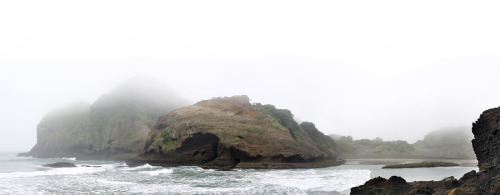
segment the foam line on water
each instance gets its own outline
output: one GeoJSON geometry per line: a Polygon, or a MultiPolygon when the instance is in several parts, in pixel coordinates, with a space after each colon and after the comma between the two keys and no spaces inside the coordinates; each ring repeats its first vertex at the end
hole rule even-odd
{"type": "Polygon", "coordinates": [[[258,173],[262,183],[291,187],[296,187],[305,191],[321,191],[334,192],[332,191],[341,192],[347,190],[355,186],[360,185],[369,180],[371,171],[365,169],[355,170],[357,169],[345,170],[339,170],[335,169],[329,170],[322,170],[313,169],[309,170],[300,171],[292,170],[286,170],[274,172],[268,172],[258,173]]]}
{"type": "Polygon", "coordinates": [[[69,168],[50,168],[47,170],[41,171],[23,172],[1,173],[0,174],[0,178],[7,178],[26,177],[46,176],[57,175],[68,175],[83,174],[87,174],[105,171],[105,167],[98,167],[100,168],[92,167],[73,167],[69,168]]]}
{"type": "Polygon", "coordinates": [[[153,176],[156,176],[162,174],[169,174],[173,173],[173,169],[169,168],[163,168],[163,169],[151,171],[143,171],[139,173],[144,173],[149,174],[153,176]]]}
{"type": "Polygon", "coordinates": [[[124,168],[124,170],[132,171],[141,170],[148,170],[161,168],[163,167],[157,166],[153,166],[149,164],[146,163],[146,164],[140,166],[134,167],[132,167],[124,168]]]}

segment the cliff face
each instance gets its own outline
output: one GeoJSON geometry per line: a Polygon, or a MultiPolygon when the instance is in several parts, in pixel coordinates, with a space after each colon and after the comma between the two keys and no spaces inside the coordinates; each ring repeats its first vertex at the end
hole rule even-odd
{"type": "Polygon", "coordinates": [[[129,159],[142,152],[149,132],[159,116],[185,104],[181,99],[171,94],[165,93],[165,88],[160,86],[156,87],[136,81],[131,81],[117,87],[109,93],[101,97],[91,105],[82,103],[72,104],[49,113],[44,117],[37,127],[37,143],[32,150],[24,155],[43,158],[50,157],[76,157],[80,159],[115,160],[129,159]]]}
{"type": "Polygon", "coordinates": [[[73,134],[75,133],[69,129],[76,129],[81,125],[81,121],[89,115],[90,111],[90,104],[83,102],[75,102],[73,103],[48,113],[37,126],[37,143],[31,150],[31,151],[24,155],[30,156],[51,157],[71,157],[69,156],[60,155],[61,152],[66,150],[68,145],[74,141],[73,134]]]}
{"type": "Polygon", "coordinates": [[[472,142],[473,148],[476,154],[478,162],[479,172],[473,171],[466,173],[463,177],[458,180],[452,177],[443,179],[442,181],[430,182],[414,182],[408,183],[401,178],[392,177],[388,180],[381,178],[375,178],[368,181],[363,185],[351,189],[351,194],[498,194],[500,191],[500,138],[500,108],[495,108],[483,112],[478,120],[472,125],[472,131],[474,135],[472,142]],[[396,188],[393,180],[398,180],[396,188]]]}
{"type": "Polygon", "coordinates": [[[218,98],[199,102],[194,105],[175,110],[166,115],[160,117],[149,137],[145,147],[145,153],[130,161],[129,164],[139,164],[146,163],[166,166],[189,165],[196,165],[211,168],[285,168],[330,166],[338,164],[333,140],[318,131],[312,123],[297,124],[293,119],[291,112],[287,110],[277,109],[273,105],[250,104],[247,96],[234,96],[229,98],[218,98]]]}
{"type": "Polygon", "coordinates": [[[476,154],[478,160],[478,164],[479,168],[483,168],[497,167],[500,163],[500,108],[493,108],[495,109],[490,109],[482,113],[479,119],[473,124],[473,128],[472,130],[475,136],[474,140],[472,140],[473,147],[476,154]]]}

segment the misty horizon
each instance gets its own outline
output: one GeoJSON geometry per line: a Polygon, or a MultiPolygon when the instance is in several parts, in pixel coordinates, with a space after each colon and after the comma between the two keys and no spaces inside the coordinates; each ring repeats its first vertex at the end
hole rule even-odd
{"type": "Polygon", "coordinates": [[[33,0],[27,5],[16,2],[0,3],[0,25],[4,28],[0,33],[0,91],[2,92],[0,118],[0,151],[28,151],[36,143],[37,125],[47,113],[75,101],[83,101],[91,104],[120,84],[134,78],[147,78],[166,84],[165,91],[186,99],[189,104],[215,97],[246,95],[255,103],[271,104],[283,109],[288,109],[300,120],[313,122],[323,134],[349,135],[357,139],[405,140],[411,143],[421,139],[430,132],[449,127],[470,128],[484,110],[500,106],[500,90],[495,90],[500,80],[500,36],[500,27],[495,24],[500,15],[496,10],[497,3],[475,3],[448,1],[419,3],[390,1],[375,2],[365,1],[362,5],[351,2],[317,2],[283,1],[249,4],[226,1],[186,3],[182,2],[163,2],[139,3],[116,1],[100,2],[98,7],[90,3],[72,3],[60,1],[39,2],[33,0]]]}
{"type": "MultiPolygon", "coordinates": [[[[453,126],[448,126],[438,127],[434,129],[428,129],[428,131],[422,131],[418,137],[414,137],[409,139],[404,139],[403,136],[391,139],[390,137],[388,138],[382,133],[376,132],[375,136],[371,137],[367,136],[356,136],[356,134],[349,134],[349,132],[344,134],[340,133],[345,131],[325,131],[325,129],[320,128],[319,130],[326,134],[334,134],[342,136],[351,136],[355,139],[370,139],[381,138],[385,141],[403,140],[412,143],[423,139],[425,135],[432,132],[436,132],[448,129],[457,130],[461,130],[468,131],[472,135],[470,131],[470,127],[466,126],[453,126]]],[[[138,77],[135,77],[121,83],[128,83],[131,81],[136,81],[157,82],[153,86],[152,88],[157,88],[154,90],[161,90],[163,89],[154,86],[155,85],[161,86],[162,85],[164,86],[164,91],[157,91],[160,92],[164,92],[168,95],[177,97],[178,98],[184,99],[187,101],[182,105],[193,104],[200,101],[224,96],[216,96],[208,98],[198,100],[194,100],[191,98],[185,98],[185,96],[182,96],[182,90],[176,90],[175,87],[168,86],[158,82],[161,82],[158,80],[150,79],[138,77]]],[[[69,104],[73,104],[77,103],[93,105],[96,101],[119,88],[123,84],[118,84],[118,86],[113,87],[93,100],[94,99],[83,100],[83,98],[78,99],[70,100],[65,104],[57,105],[52,109],[45,112],[42,117],[40,117],[37,123],[42,120],[44,116],[55,110],[62,108],[69,104]]],[[[128,96],[138,92],[137,90],[128,92],[126,90],[121,92],[125,98],[128,96]]],[[[296,119],[299,123],[305,121],[316,123],[314,120],[305,120],[296,115],[295,115],[296,119]]],[[[251,96],[251,103],[276,104],[271,102],[259,102],[252,100],[251,96]]],[[[148,85],[147,83],[143,83],[138,85],[143,87],[148,85]]],[[[148,94],[147,90],[142,92],[145,93],[148,95],[154,96],[156,94],[148,94]]],[[[135,94],[140,96],[144,96],[145,94],[135,94]]],[[[17,152],[28,151],[26,150],[19,150],[17,152]]],[[[296,114],[294,110],[291,110],[293,114],[296,114]]],[[[283,109],[290,109],[288,108],[280,108],[283,109]]],[[[243,93],[238,95],[244,95],[243,93]]],[[[119,96],[114,98],[120,98],[119,96]]],[[[170,100],[166,100],[167,103],[170,100]]]]}

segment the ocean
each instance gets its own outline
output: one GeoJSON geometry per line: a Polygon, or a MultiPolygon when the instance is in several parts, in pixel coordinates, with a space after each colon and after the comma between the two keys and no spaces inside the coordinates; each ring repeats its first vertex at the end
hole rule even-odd
{"type": "Polygon", "coordinates": [[[401,176],[408,181],[425,180],[440,180],[446,177],[453,176],[458,179],[465,173],[478,168],[476,167],[417,168],[411,169],[382,169],[382,165],[372,165],[350,164],[335,167],[308,169],[278,170],[255,170],[251,169],[228,171],[219,171],[190,166],[182,167],[162,167],[147,165],[136,167],[127,167],[124,162],[110,161],[80,161],[73,158],[64,158],[40,159],[28,157],[17,157],[15,153],[0,153],[0,194],[322,194],[348,194],[351,188],[362,184],[371,178],[379,176],[388,178],[393,175],[401,176]],[[56,162],[70,162],[76,164],[76,168],[47,168],[42,165],[56,162]],[[87,167],[83,165],[90,165],[95,167],[87,167]]]}

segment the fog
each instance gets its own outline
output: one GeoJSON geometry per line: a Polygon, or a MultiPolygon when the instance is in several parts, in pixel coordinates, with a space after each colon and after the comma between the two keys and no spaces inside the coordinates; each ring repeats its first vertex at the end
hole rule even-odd
{"type": "Polygon", "coordinates": [[[327,134],[351,135],[356,139],[381,137],[385,140],[401,139],[412,143],[434,130],[452,126],[470,126],[484,110],[500,106],[500,27],[498,23],[500,3],[493,1],[472,2],[462,1],[423,1],[413,2],[391,1],[355,1],[341,2],[319,1],[259,1],[245,2],[223,1],[141,2],[135,1],[83,1],[79,2],[57,1],[7,1],[0,4],[0,151],[28,151],[36,142],[36,126],[45,114],[57,108],[77,100],[91,103],[121,83],[133,78],[152,78],[169,86],[164,89],[187,99],[191,103],[214,97],[246,94],[253,101],[288,109],[300,120],[314,122],[319,130],[327,134]]]}

